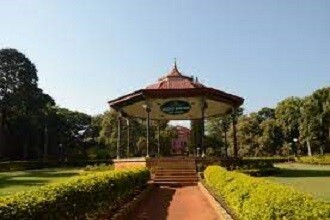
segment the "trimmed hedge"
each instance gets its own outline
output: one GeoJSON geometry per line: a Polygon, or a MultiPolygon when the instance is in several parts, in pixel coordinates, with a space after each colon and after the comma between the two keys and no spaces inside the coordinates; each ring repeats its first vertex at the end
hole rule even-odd
{"type": "Polygon", "coordinates": [[[219,166],[209,166],[204,172],[205,183],[213,191],[215,195],[223,198],[227,205],[236,216],[239,219],[245,220],[292,219],[326,219],[330,218],[330,204],[325,202],[315,200],[310,196],[287,186],[271,182],[264,179],[252,177],[235,171],[227,171],[226,169],[219,166]]]}
{"type": "Polygon", "coordinates": [[[243,157],[243,160],[246,161],[252,160],[253,162],[253,160],[258,161],[268,161],[272,163],[277,163],[294,162],[295,160],[296,159],[292,156],[287,157],[281,156],[274,156],[272,157],[243,157]]]}
{"type": "Polygon", "coordinates": [[[115,169],[113,165],[99,164],[101,165],[87,165],[82,171],[81,170],[79,174],[82,175],[86,175],[97,172],[105,172],[110,171],[115,169]]]}
{"type": "Polygon", "coordinates": [[[322,156],[310,156],[298,157],[296,158],[296,162],[311,164],[322,165],[330,165],[330,155],[324,155],[322,156]]]}
{"type": "Polygon", "coordinates": [[[274,168],[273,164],[281,161],[282,162],[283,160],[288,161],[288,159],[280,158],[249,158],[250,159],[244,158],[226,158],[210,157],[206,157],[204,158],[198,158],[197,161],[197,167],[198,165],[200,171],[203,171],[207,167],[211,165],[218,165],[226,168],[229,170],[237,170],[235,169],[244,170],[253,170],[268,169],[272,169],[274,168]]]}
{"type": "Polygon", "coordinates": [[[27,170],[40,169],[46,168],[61,167],[82,167],[88,165],[102,164],[103,163],[108,164],[112,164],[112,160],[87,160],[83,161],[81,160],[77,161],[73,160],[74,161],[60,162],[55,160],[53,161],[10,161],[0,162],[0,172],[19,171],[27,170]]]}
{"type": "Polygon", "coordinates": [[[149,172],[145,169],[136,169],[132,170],[114,171],[98,172],[82,176],[74,177],[63,183],[51,184],[32,191],[23,192],[3,197],[0,197],[0,219],[85,219],[86,215],[94,212],[100,209],[108,208],[115,206],[123,198],[132,194],[134,190],[145,185],[149,177],[149,172]]]}

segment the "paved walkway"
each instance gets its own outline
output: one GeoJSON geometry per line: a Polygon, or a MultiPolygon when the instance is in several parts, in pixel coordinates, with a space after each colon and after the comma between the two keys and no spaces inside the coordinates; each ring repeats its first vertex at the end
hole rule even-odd
{"type": "Polygon", "coordinates": [[[202,193],[198,186],[190,186],[188,187],[176,188],[172,188],[166,187],[156,188],[142,204],[134,211],[129,219],[132,220],[189,220],[214,220],[218,219],[216,213],[211,206],[208,201],[202,193]]]}

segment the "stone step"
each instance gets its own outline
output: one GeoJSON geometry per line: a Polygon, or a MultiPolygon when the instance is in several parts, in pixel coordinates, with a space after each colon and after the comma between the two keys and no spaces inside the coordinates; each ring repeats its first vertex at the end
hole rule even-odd
{"type": "Polygon", "coordinates": [[[155,177],[160,176],[175,176],[173,177],[178,176],[184,176],[182,177],[189,176],[197,176],[197,174],[195,173],[155,173],[155,177]]]}
{"type": "Polygon", "coordinates": [[[195,173],[190,173],[188,174],[182,174],[184,175],[180,174],[155,174],[155,177],[163,177],[165,176],[174,178],[179,177],[192,177],[190,176],[194,177],[198,175],[195,173]]]}
{"type": "Polygon", "coordinates": [[[153,181],[158,182],[198,182],[198,178],[188,178],[180,179],[174,178],[176,179],[168,178],[162,178],[160,179],[156,179],[153,181]]]}
{"type": "Polygon", "coordinates": [[[174,182],[176,181],[168,182],[159,182],[155,181],[153,184],[157,186],[167,186],[174,187],[189,186],[193,186],[197,185],[197,182],[174,182]]]}
{"type": "Polygon", "coordinates": [[[179,174],[182,173],[180,174],[191,173],[196,173],[196,171],[194,170],[156,170],[155,173],[175,173],[179,174]]]}
{"type": "Polygon", "coordinates": [[[171,169],[176,170],[180,169],[185,170],[190,170],[188,169],[192,170],[196,170],[196,167],[194,166],[158,166],[157,169],[158,170],[171,169]]]}
{"type": "Polygon", "coordinates": [[[154,184],[161,186],[181,186],[196,185],[198,181],[198,176],[197,176],[195,160],[194,158],[184,158],[177,157],[179,158],[160,158],[157,162],[154,178],[154,184]]]}
{"type": "Polygon", "coordinates": [[[194,166],[189,167],[185,166],[166,166],[162,167],[157,167],[158,170],[170,169],[179,170],[177,169],[188,170],[196,170],[196,167],[194,166]]]}
{"type": "Polygon", "coordinates": [[[165,158],[161,158],[154,161],[161,162],[171,162],[176,161],[174,162],[178,161],[180,162],[182,161],[195,162],[195,159],[185,158],[171,158],[167,159],[165,158]]]}
{"type": "Polygon", "coordinates": [[[177,170],[179,169],[175,170],[171,169],[173,170],[167,169],[168,170],[163,169],[165,170],[156,170],[155,173],[197,173],[196,170],[177,170]]]}
{"type": "Polygon", "coordinates": [[[157,163],[158,166],[169,166],[174,165],[189,166],[195,166],[195,163],[190,163],[186,162],[182,163],[178,162],[174,162],[170,163],[157,163]]]}
{"type": "Polygon", "coordinates": [[[162,170],[156,170],[155,173],[196,173],[196,170],[190,169],[183,170],[181,169],[162,169],[164,170],[160,169],[162,170]]]}

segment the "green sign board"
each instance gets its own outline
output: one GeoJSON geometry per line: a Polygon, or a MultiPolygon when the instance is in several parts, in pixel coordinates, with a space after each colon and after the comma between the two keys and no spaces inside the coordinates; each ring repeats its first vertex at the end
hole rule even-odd
{"type": "Polygon", "coordinates": [[[190,103],[185,101],[179,100],[173,100],[165,103],[160,107],[161,111],[167,114],[174,115],[184,114],[190,111],[191,107],[190,103]]]}

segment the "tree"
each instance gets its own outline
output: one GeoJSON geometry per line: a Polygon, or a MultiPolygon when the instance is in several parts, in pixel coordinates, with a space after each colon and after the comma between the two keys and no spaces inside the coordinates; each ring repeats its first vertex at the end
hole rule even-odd
{"type": "Polygon", "coordinates": [[[189,149],[189,153],[192,154],[196,155],[197,154],[197,149],[199,149],[199,151],[198,153],[201,154],[202,152],[201,153],[202,134],[203,136],[202,131],[203,121],[199,119],[195,119],[197,120],[191,120],[191,131],[190,142],[188,147],[189,149]]]}
{"type": "Polygon", "coordinates": [[[283,132],[284,136],[285,143],[292,146],[293,153],[294,152],[297,156],[298,152],[298,148],[295,143],[294,140],[299,138],[299,129],[300,115],[301,99],[297,97],[290,97],[278,103],[278,104],[275,110],[276,123],[279,125],[283,132]]]}
{"type": "MultiPolygon", "coordinates": [[[[244,115],[238,118],[237,127],[237,136],[238,140],[239,150],[238,152],[240,156],[258,156],[262,154],[262,150],[259,148],[258,139],[259,138],[261,134],[261,130],[260,130],[258,118],[256,113],[252,113],[249,115],[244,115]]],[[[231,128],[231,136],[233,135],[232,130],[231,128]]]]}
{"type": "Polygon", "coordinates": [[[219,148],[224,147],[224,156],[227,157],[228,155],[228,149],[227,149],[229,145],[228,142],[228,132],[230,128],[232,121],[231,115],[223,115],[225,116],[221,116],[208,119],[206,123],[206,131],[208,138],[206,138],[208,147],[213,146],[214,150],[215,154],[221,155],[221,152],[217,152],[216,148],[217,149],[221,149],[219,148]]]}
{"type": "Polygon", "coordinates": [[[58,121],[58,130],[59,144],[61,144],[68,154],[77,154],[82,153],[86,156],[86,138],[88,134],[88,130],[91,124],[91,116],[87,115],[87,114],[75,111],[71,111],[65,108],[61,108],[57,107],[56,109],[56,113],[58,121]]]}
{"type": "Polygon", "coordinates": [[[111,111],[107,111],[103,114],[103,118],[101,124],[100,137],[100,141],[110,147],[114,147],[115,143],[116,143],[117,131],[117,119],[118,115],[115,111],[109,110],[111,111]]]}
{"type": "Polygon", "coordinates": [[[1,122],[3,123],[2,126],[4,126],[7,122],[7,112],[12,110],[11,102],[18,101],[14,99],[20,98],[21,95],[28,95],[29,90],[37,88],[37,82],[38,80],[37,75],[37,71],[33,63],[21,53],[14,49],[1,49],[0,52],[0,110],[2,118],[1,122]]]}
{"type": "Polygon", "coordinates": [[[315,108],[316,104],[314,99],[310,96],[303,99],[302,105],[300,110],[301,114],[300,124],[299,128],[300,134],[300,139],[302,143],[302,144],[306,144],[307,150],[307,154],[308,156],[312,156],[312,140],[316,139],[319,127],[318,125],[319,125],[317,117],[315,117],[317,114],[317,109],[315,108]]]}
{"type": "MultiPolygon", "coordinates": [[[[111,151],[113,158],[116,154],[117,144],[118,112],[111,110],[104,113],[101,125],[100,136],[99,138],[101,143],[104,143],[111,151]]],[[[146,127],[145,120],[134,119],[130,119],[130,135],[131,147],[130,152],[136,156],[144,155],[146,143],[146,127]]],[[[127,133],[127,123],[126,118],[121,117],[121,138],[120,155],[127,155],[127,140],[128,142],[127,133]]],[[[158,125],[157,123],[151,123],[150,134],[150,152],[155,153],[157,144],[155,138],[155,131],[158,125]]],[[[167,122],[161,122],[161,132],[166,128],[167,122]]]]}
{"type": "Polygon", "coordinates": [[[283,133],[281,128],[277,124],[275,119],[268,119],[263,121],[260,125],[261,133],[261,135],[258,140],[260,147],[263,151],[263,154],[272,155],[279,155],[281,147],[283,146],[283,133]]]}
{"type": "Polygon", "coordinates": [[[44,94],[42,90],[38,88],[37,84],[38,80],[36,66],[23,54],[14,49],[0,49],[0,100],[1,130],[3,133],[4,150],[0,150],[0,154],[7,155],[7,156],[14,155],[18,158],[22,156],[27,159],[29,152],[37,151],[38,155],[40,150],[39,148],[42,132],[44,126],[40,126],[46,117],[46,106],[55,104],[52,98],[48,95],[44,94]]]}
{"type": "Polygon", "coordinates": [[[170,151],[173,138],[174,139],[178,137],[178,133],[176,128],[167,124],[166,125],[162,130],[161,128],[160,137],[161,135],[160,144],[160,155],[163,156],[170,156],[171,152],[170,151]]]}
{"type": "Polygon", "coordinates": [[[314,92],[311,96],[305,97],[302,103],[301,112],[300,130],[302,143],[307,145],[307,153],[310,157],[313,151],[317,146],[320,154],[324,154],[325,146],[329,145],[330,131],[330,87],[326,88],[320,89],[314,92]]]}
{"type": "Polygon", "coordinates": [[[260,121],[260,122],[270,119],[275,119],[275,110],[272,108],[265,107],[263,108],[257,112],[258,118],[260,121]]]}

